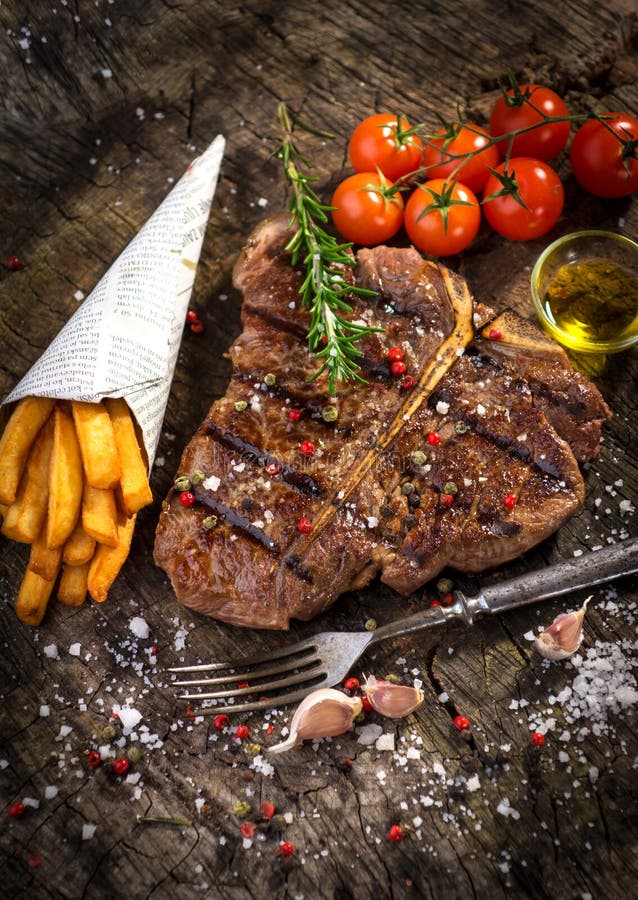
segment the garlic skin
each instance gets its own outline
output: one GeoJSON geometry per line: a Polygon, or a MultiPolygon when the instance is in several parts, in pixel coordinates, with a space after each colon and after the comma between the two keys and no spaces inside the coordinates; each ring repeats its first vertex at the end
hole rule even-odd
{"type": "Polygon", "coordinates": [[[338,690],[327,688],[315,690],[304,698],[297,708],[290,723],[290,734],[285,741],[269,748],[269,753],[279,753],[290,749],[308,739],[316,739],[344,734],[352,727],[354,720],[362,710],[362,700],[357,697],[350,697],[338,690]]]}
{"type": "Polygon", "coordinates": [[[401,718],[409,714],[421,705],[424,699],[424,693],[421,689],[399,684],[377,680],[374,676],[369,676],[363,686],[366,696],[374,710],[384,716],[391,718],[401,718]]]}
{"type": "Polygon", "coordinates": [[[539,654],[548,659],[555,661],[566,659],[578,650],[583,638],[583,632],[582,625],[587,606],[592,597],[590,596],[585,601],[581,609],[570,613],[563,613],[556,617],[551,625],[534,639],[535,648],[539,654]]]}

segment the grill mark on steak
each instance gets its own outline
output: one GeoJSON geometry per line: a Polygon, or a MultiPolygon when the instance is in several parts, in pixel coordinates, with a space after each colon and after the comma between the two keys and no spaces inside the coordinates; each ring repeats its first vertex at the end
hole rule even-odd
{"type": "Polygon", "coordinates": [[[238,529],[260,544],[273,555],[280,556],[281,550],[277,542],[271,538],[261,529],[257,527],[244,516],[239,515],[237,511],[218,501],[210,491],[198,485],[191,488],[197,501],[212,511],[228,525],[238,529]]]}
{"type": "Polygon", "coordinates": [[[383,582],[404,596],[419,588],[447,565],[474,574],[523,554],[561,526],[584,502],[584,482],[573,453],[586,460],[597,453],[601,424],[610,414],[595,387],[572,371],[564,351],[512,311],[499,315],[472,300],[462,279],[409,249],[379,247],[357,253],[356,281],[377,292],[371,299],[351,298],[352,318],[382,329],[361,344],[366,372],[375,374],[376,384],[344,384],[337,399],[338,419],[327,424],[320,413],[328,401],[324,378],[308,381],[318,362],[308,352],[305,337],[310,315],[298,302],[302,273],[294,270],[284,249],[288,216],[263,223],[251,238],[234,271],[234,284],[244,294],[243,331],[229,349],[234,371],[226,395],[215,402],[208,417],[226,443],[200,429],[184,450],[178,475],[200,471],[215,478],[207,499],[186,510],[169,495],[159,519],[154,559],[168,573],[180,603],[235,625],[287,629],[290,618],[309,619],[319,614],[339,596],[379,574],[383,582]],[[416,387],[406,393],[387,372],[387,350],[400,345],[416,387]],[[282,477],[256,466],[271,460],[316,483],[322,494],[301,490],[282,477]],[[219,526],[207,532],[203,524],[210,508],[220,516],[219,526]],[[303,537],[296,526],[302,516],[313,524],[311,536],[303,537]],[[300,460],[302,441],[312,440],[317,452],[300,460]],[[292,403],[304,413],[299,421],[288,416],[292,403]],[[452,483],[453,504],[440,499],[452,483]],[[425,440],[429,431],[439,432],[440,443],[425,440]],[[508,493],[517,499],[513,510],[503,502],[508,493]],[[263,382],[268,371],[277,377],[274,386],[263,382]],[[490,328],[498,332],[502,340],[488,339],[490,328]]]}
{"type": "Polygon", "coordinates": [[[322,498],[326,493],[317,482],[310,476],[298,471],[265,450],[260,449],[247,441],[239,435],[220,426],[208,418],[202,426],[201,431],[214,439],[224,446],[239,453],[243,459],[248,460],[261,468],[272,462],[279,466],[282,480],[303,493],[322,498]]]}

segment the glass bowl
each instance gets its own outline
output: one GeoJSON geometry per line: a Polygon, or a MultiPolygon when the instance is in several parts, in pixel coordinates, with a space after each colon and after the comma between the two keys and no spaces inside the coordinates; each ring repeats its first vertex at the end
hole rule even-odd
{"type": "Polygon", "coordinates": [[[564,235],[549,245],[538,258],[531,275],[531,291],[534,308],[545,331],[568,350],[584,353],[611,354],[628,348],[638,342],[638,243],[621,234],[599,230],[584,230],[564,235]]]}

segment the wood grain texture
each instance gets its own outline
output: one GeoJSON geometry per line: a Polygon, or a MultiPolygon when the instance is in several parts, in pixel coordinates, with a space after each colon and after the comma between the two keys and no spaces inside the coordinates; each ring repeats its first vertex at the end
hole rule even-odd
{"type": "MultiPolygon", "coordinates": [[[[37,632],[18,624],[13,608],[28,549],[0,537],[0,793],[2,808],[26,797],[39,801],[20,819],[0,822],[0,895],[15,898],[293,898],[444,897],[622,898],[636,894],[638,830],[635,763],[638,746],[636,706],[577,719],[569,696],[583,667],[544,664],[523,636],[562,610],[558,602],[444,632],[394,641],[371,652],[360,665],[367,672],[422,679],[427,701],[414,715],[398,723],[369,718],[395,734],[396,754],[361,745],[353,734],[275,758],[272,776],[256,770],[255,757],[229,734],[179,715],[164,668],[182,659],[236,658],[272,646],[273,634],[236,630],[179,609],[165,578],[152,562],[153,535],[161,500],[171,482],[183,447],[228,381],[229,364],[222,354],[239,329],[239,299],[231,284],[231,267],[253,225],[286,202],[286,190],[273,152],[277,145],[276,103],[281,100],[338,138],[320,148],[308,141],[325,197],[345,168],[347,134],[364,114],[389,109],[436,126],[435,111],[452,117],[457,105],[476,122],[484,122],[507,71],[557,88],[573,111],[625,109],[638,115],[635,11],[630,0],[403,2],[249,0],[235,5],[216,0],[99,0],[95,3],[14,1],[0,5],[0,254],[20,256],[24,266],[17,273],[0,268],[0,398],[18,382],[98,280],[170,189],[185,167],[220,132],[228,141],[192,300],[207,328],[203,336],[185,332],[152,481],[155,503],[140,514],[130,557],[105,604],[71,608],[54,605],[37,632]],[[110,712],[130,698],[150,736],[134,784],[114,778],[109,762],[94,770],[86,764],[86,751],[109,743],[102,730],[114,722],[120,755],[132,744],[110,712]],[[233,805],[246,800],[258,829],[251,846],[245,846],[233,805]],[[529,726],[554,720],[542,753],[529,751],[529,726]],[[192,819],[190,828],[137,823],[142,813],[192,819]],[[135,637],[128,623],[137,614],[151,627],[148,640],[135,637]],[[278,813],[271,822],[258,822],[260,801],[273,801],[278,813]],[[451,725],[457,712],[470,718],[472,730],[462,736],[451,725]],[[403,842],[389,843],[387,829],[397,821],[407,830],[403,842]],[[282,839],[296,846],[288,860],[275,852],[282,839]],[[86,824],[97,825],[92,839],[81,839],[86,824]],[[55,643],[58,659],[43,651],[55,643]]],[[[636,533],[636,514],[621,512],[620,500],[638,502],[636,351],[614,357],[597,382],[614,412],[599,459],[586,468],[586,506],[556,537],[489,578],[502,578],[636,533]]],[[[531,266],[546,240],[513,245],[484,230],[471,250],[453,262],[479,300],[531,314],[528,287],[531,266]]],[[[631,681],[636,646],[635,585],[622,582],[614,593],[598,589],[585,622],[585,648],[616,648],[631,681]]],[[[343,599],[321,621],[295,627],[282,641],[326,629],[359,629],[370,616],[383,623],[430,602],[432,587],[405,602],[377,584],[343,599]]],[[[636,200],[605,202],[581,193],[561,160],[567,207],[556,234],[587,224],[638,233],[636,200]]],[[[275,744],[290,711],[272,718],[272,735],[263,716],[248,719],[253,743],[275,744]]]]}

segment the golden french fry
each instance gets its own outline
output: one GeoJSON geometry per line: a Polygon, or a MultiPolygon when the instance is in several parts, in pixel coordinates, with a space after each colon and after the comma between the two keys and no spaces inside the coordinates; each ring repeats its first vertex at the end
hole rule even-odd
{"type": "Polygon", "coordinates": [[[121,517],[118,520],[118,542],[117,547],[113,548],[98,544],[94,557],[90,564],[88,580],[88,591],[91,597],[97,602],[105,601],[111,586],[118,574],[128,555],[132,539],[136,517],[125,518],[121,517]]]}
{"type": "Polygon", "coordinates": [[[19,619],[26,624],[37,627],[42,621],[56,579],[49,580],[45,579],[27,567],[17,598],[15,610],[19,619]]]}
{"type": "Polygon", "coordinates": [[[94,488],[85,481],[82,505],[82,522],[85,532],[99,543],[111,547],[116,547],[118,543],[117,526],[117,511],[114,491],[110,490],[94,488]]]}
{"type": "Polygon", "coordinates": [[[79,606],[83,604],[85,600],[87,592],[87,582],[90,563],[88,562],[82,565],[63,566],[57,592],[57,600],[67,606],[79,606]]]}
{"type": "Polygon", "coordinates": [[[120,462],[120,496],[123,509],[127,516],[132,516],[153,500],[142,450],[139,445],[131,412],[126,402],[121,398],[106,398],[104,402],[112,423],[115,440],[120,462]]]}
{"type": "Polygon", "coordinates": [[[40,533],[47,512],[49,467],[53,441],[53,418],[50,417],[37,436],[28,458],[26,469],[16,499],[8,511],[5,534],[13,540],[28,543],[32,543],[40,533]]]}
{"type": "Polygon", "coordinates": [[[28,569],[41,577],[47,581],[54,581],[60,568],[63,550],[62,546],[52,549],[48,547],[46,539],[46,525],[35,541],[31,544],[31,548],[28,565],[28,569]]]}
{"type": "Polygon", "coordinates": [[[72,401],[72,412],[81,452],[85,476],[90,485],[97,488],[108,489],[115,487],[120,477],[120,465],[110,416],[103,404],[78,401],[72,401]]]}
{"type": "Polygon", "coordinates": [[[52,398],[26,397],[18,402],[9,419],[0,440],[0,503],[8,505],[15,502],[19,481],[26,462],[29,450],[36,436],[52,411],[55,403],[52,398]]]}
{"type": "Polygon", "coordinates": [[[79,446],[72,418],[62,404],[57,404],[54,411],[54,427],[53,446],[49,472],[49,494],[46,536],[47,545],[50,549],[61,548],[73,531],[79,516],[82,502],[83,486],[83,472],[79,446]]]}
{"type": "Polygon", "coordinates": [[[65,544],[63,550],[63,563],[67,566],[75,567],[84,565],[90,561],[94,553],[96,544],[95,538],[89,535],[84,529],[81,521],[78,521],[73,532],[65,544]]]}

